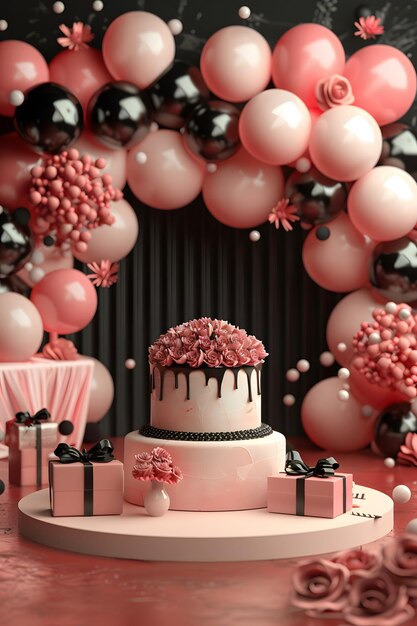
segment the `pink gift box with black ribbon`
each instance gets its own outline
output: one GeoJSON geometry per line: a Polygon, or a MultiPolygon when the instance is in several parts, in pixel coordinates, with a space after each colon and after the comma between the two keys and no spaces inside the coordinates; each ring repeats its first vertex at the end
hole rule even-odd
{"type": "Polygon", "coordinates": [[[303,462],[297,451],[288,452],[285,471],[276,476],[268,477],[267,496],[267,507],[269,512],[276,513],[331,518],[336,517],[351,510],[352,504],[353,474],[337,472],[339,465],[333,457],[319,460],[313,468],[303,462]]]}

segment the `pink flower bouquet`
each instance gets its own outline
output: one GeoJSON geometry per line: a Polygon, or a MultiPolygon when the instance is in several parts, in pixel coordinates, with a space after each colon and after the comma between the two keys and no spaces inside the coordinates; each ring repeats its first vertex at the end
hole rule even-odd
{"type": "Polygon", "coordinates": [[[142,481],[153,480],[170,484],[175,484],[182,480],[183,476],[179,467],[173,465],[171,455],[164,449],[160,447],[155,447],[151,453],[143,452],[135,455],[136,464],[133,466],[132,474],[134,478],[142,481]]]}

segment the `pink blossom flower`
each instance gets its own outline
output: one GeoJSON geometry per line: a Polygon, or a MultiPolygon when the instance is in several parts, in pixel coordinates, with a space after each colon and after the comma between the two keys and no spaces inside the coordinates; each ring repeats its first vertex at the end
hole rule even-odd
{"type": "Polygon", "coordinates": [[[298,215],[296,215],[298,209],[294,206],[289,204],[290,200],[287,198],[282,198],[272,209],[268,217],[269,222],[274,224],[276,229],[280,229],[279,228],[281,224],[286,232],[293,230],[292,222],[298,221],[300,219],[298,215]]]}
{"type": "Polygon", "coordinates": [[[237,352],[234,350],[226,349],[222,356],[222,363],[228,367],[234,367],[238,366],[239,362],[239,358],[237,352]]]}
{"type": "Polygon", "coordinates": [[[193,368],[196,368],[201,366],[204,360],[204,352],[198,349],[193,349],[188,352],[187,353],[187,361],[186,361],[189,366],[193,368]]]}
{"type": "Polygon", "coordinates": [[[351,85],[347,78],[339,75],[334,75],[332,76],[318,81],[315,91],[316,100],[319,106],[322,110],[327,110],[335,106],[342,105],[348,105],[354,103],[354,98],[351,85]]]}
{"type": "Polygon", "coordinates": [[[216,350],[210,349],[205,354],[205,360],[206,364],[210,367],[218,367],[221,365],[222,361],[222,354],[216,350]]]}
{"type": "Polygon", "coordinates": [[[347,600],[347,596],[346,592],[348,587],[349,570],[343,565],[329,561],[325,559],[315,559],[304,563],[299,566],[294,573],[292,581],[293,585],[291,603],[295,606],[314,612],[314,614],[329,611],[340,611],[346,606],[347,600]]]}
{"type": "Polygon", "coordinates": [[[183,479],[183,475],[179,467],[177,466],[173,466],[171,472],[171,474],[168,481],[166,481],[170,484],[175,484],[179,482],[179,481],[183,479]]]}
{"type": "Polygon", "coordinates": [[[61,46],[70,50],[78,51],[80,48],[87,47],[87,45],[94,37],[94,36],[89,25],[85,25],[81,22],[74,22],[71,29],[62,23],[59,27],[61,31],[66,37],[59,37],[57,40],[61,46]]]}
{"type": "Polygon", "coordinates": [[[195,349],[198,345],[198,335],[190,328],[186,328],[183,332],[181,338],[181,340],[183,344],[187,351],[195,349]]]}
{"type": "Polygon", "coordinates": [[[409,533],[393,539],[391,542],[384,545],[382,550],[383,556],[383,567],[391,576],[398,585],[406,585],[410,599],[415,606],[417,606],[417,535],[409,533]]]}
{"type": "Polygon", "coordinates": [[[358,574],[370,571],[376,571],[381,566],[381,554],[373,554],[361,549],[351,549],[353,550],[344,551],[334,556],[331,560],[336,563],[344,565],[350,572],[350,582],[358,574]]]}
{"type": "Polygon", "coordinates": [[[118,280],[118,275],[119,263],[113,263],[108,260],[102,260],[100,264],[93,262],[86,265],[94,273],[86,275],[92,282],[96,286],[107,288],[115,284],[118,280]]]}
{"type": "Polygon", "coordinates": [[[171,474],[171,464],[167,461],[153,460],[153,469],[154,473],[153,478],[159,482],[168,482],[169,478],[171,474]]]}
{"type": "Polygon", "coordinates": [[[396,459],[399,464],[407,465],[412,466],[417,466],[417,433],[408,432],[405,438],[404,444],[400,446],[400,450],[397,455],[396,459]]]}
{"type": "Polygon", "coordinates": [[[136,463],[135,464],[132,471],[132,474],[135,479],[142,480],[147,480],[153,478],[154,471],[152,461],[152,455],[146,452],[143,452],[136,455],[135,456],[136,463]]]}
{"type": "Polygon", "coordinates": [[[152,363],[156,363],[163,367],[166,367],[172,365],[173,360],[170,354],[168,349],[162,346],[157,345],[151,346],[150,353],[150,358],[152,363]]]}
{"type": "Polygon", "coordinates": [[[161,447],[157,447],[152,450],[152,460],[160,462],[165,462],[172,463],[172,458],[169,452],[163,448],[161,447]]]}
{"type": "Polygon", "coordinates": [[[239,363],[240,366],[247,365],[251,362],[251,356],[250,351],[244,348],[240,348],[237,352],[239,363]]]}
{"type": "Polygon", "coordinates": [[[55,360],[76,360],[78,357],[78,351],[73,342],[60,337],[60,338],[48,343],[43,347],[42,352],[42,356],[45,358],[55,360]]]}
{"type": "Polygon", "coordinates": [[[381,23],[381,19],[373,15],[370,16],[360,17],[358,22],[353,23],[357,29],[357,30],[354,34],[365,40],[372,39],[384,33],[384,27],[381,23]]]}
{"type": "Polygon", "coordinates": [[[169,348],[169,353],[177,365],[182,365],[186,363],[187,359],[187,354],[186,349],[181,344],[179,347],[173,346],[175,347],[169,348]]]}

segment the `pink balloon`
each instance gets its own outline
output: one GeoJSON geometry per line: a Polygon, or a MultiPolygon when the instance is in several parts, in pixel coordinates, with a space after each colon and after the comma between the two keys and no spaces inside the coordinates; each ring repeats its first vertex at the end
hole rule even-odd
{"type": "Polygon", "coordinates": [[[128,162],[127,166],[129,187],[139,200],[154,208],[170,210],[182,207],[193,201],[201,191],[205,172],[205,167],[190,155],[184,145],[181,135],[177,132],[170,130],[160,130],[148,135],[128,153],[128,162]],[[146,155],[146,162],[139,162],[139,153],[146,155]]]}
{"type": "Polygon", "coordinates": [[[41,316],[36,308],[29,299],[17,293],[9,292],[0,295],[0,362],[26,361],[34,355],[38,350],[42,342],[43,336],[43,330],[41,316]]]}
{"type": "Polygon", "coordinates": [[[271,51],[266,39],[255,30],[244,26],[230,26],[221,29],[214,33],[207,41],[202,52],[200,65],[203,77],[210,90],[217,96],[230,102],[242,102],[248,100],[265,89],[271,79],[271,51]]]}
{"type": "Polygon", "coordinates": [[[329,238],[325,240],[319,240],[316,235],[318,226],[310,231],[304,243],[303,250],[303,263],[308,274],[317,284],[326,289],[336,292],[347,292],[356,290],[368,284],[368,277],[371,251],[374,246],[373,242],[365,240],[364,236],[355,229],[345,212],[338,215],[335,219],[326,225],[330,232],[329,238]]]}
{"type": "Polygon", "coordinates": [[[393,47],[388,45],[376,44],[362,48],[354,53],[347,62],[344,72],[352,87],[356,105],[368,111],[380,125],[385,125],[397,120],[405,114],[412,104],[416,94],[416,73],[412,63],[403,52],[393,47]]]}
{"type": "Polygon", "coordinates": [[[74,251],[75,258],[84,263],[98,262],[107,259],[112,262],[116,262],[127,256],[134,246],[137,240],[139,227],[135,211],[128,202],[122,199],[116,202],[111,202],[111,211],[115,218],[115,222],[110,226],[104,225],[90,231],[91,235],[87,250],[83,252],[74,251]]]}
{"type": "Polygon", "coordinates": [[[115,79],[128,81],[137,85],[141,88],[145,88],[158,78],[169,66],[173,62],[175,54],[175,44],[173,36],[167,24],[160,18],[152,13],[141,11],[131,11],[121,15],[112,22],[105,33],[103,41],[103,55],[105,63],[109,71],[115,79]]]}
{"type": "MultiPolygon", "coordinates": [[[[46,246],[42,243],[38,243],[33,251],[39,251],[44,258],[43,262],[37,262],[35,267],[42,269],[46,274],[59,269],[69,269],[73,267],[74,261],[73,257],[70,251],[63,253],[59,247],[53,246],[46,246]]],[[[17,273],[17,274],[28,286],[33,287],[35,283],[30,278],[30,273],[24,268],[17,273]]]]}
{"type": "Polygon", "coordinates": [[[86,111],[88,103],[92,96],[105,84],[113,81],[112,77],[105,65],[100,51],[90,47],[84,47],[77,51],[71,50],[63,50],[55,56],[49,64],[50,80],[64,86],[68,89],[77,97],[81,104],[84,111],[86,111]]]}
{"type": "Polygon", "coordinates": [[[381,153],[382,145],[382,136],[378,124],[367,112],[355,106],[342,105],[328,110],[321,115],[314,125],[311,135],[309,147],[311,157],[315,166],[325,175],[339,181],[350,181],[358,179],[372,169],[378,161],[381,153]]]}
{"type": "Polygon", "coordinates": [[[308,107],[314,108],[318,105],[315,96],[316,83],[320,80],[343,72],[345,61],[345,55],[343,47],[338,37],[330,30],[324,26],[309,23],[297,25],[284,33],[275,46],[272,59],[272,75],[275,86],[281,89],[286,89],[298,95],[308,107]]]}
{"type": "Polygon", "coordinates": [[[353,354],[353,348],[352,343],[354,335],[360,330],[360,326],[362,322],[373,322],[372,312],[374,308],[381,306],[382,300],[377,300],[369,290],[365,289],[361,289],[351,293],[340,300],[331,313],[328,320],[326,332],[326,336],[329,349],[333,354],[337,361],[343,366],[348,366],[352,360],[353,354]],[[338,344],[346,344],[346,350],[342,351],[338,349],[338,344]]]}
{"type": "Polygon", "coordinates": [[[236,228],[248,228],[256,226],[266,221],[273,206],[282,198],[284,189],[284,178],[281,168],[267,165],[255,159],[242,149],[226,163],[219,166],[216,172],[208,175],[205,180],[203,187],[203,197],[207,208],[216,219],[226,225],[236,228]]]}
{"type": "Polygon", "coordinates": [[[363,416],[361,412],[361,403],[350,393],[348,401],[341,401],[338,397],[338,392],[342,388],[340,380],[335,376],[321,381],[310,389],[304,398],[301,410],[302,424],[306,434],[316,445],[330,452],[351,452],[362,449],[372,441],[374,426],[377,414],[375,413],[369,417],[363,416]]]}
{"type": "Polygon", "coordinates": [[[350,371],[349,383],[351,387],[351,391],[362,405],[369,405],[375,409],[379,410],[396,403],[408,401],[405,395],[399,393],[368,382],[366,378],[352,365],[349,367],[350,371]]]}
{"type": "Polygon", "coordinates": [[[300,98],[290,92],[279,89],[271,89],[258,94],[247,103],[241,114],[239,122],[239,130],[242,143],[248,152],[257,159],[272,165],[280,165],[287,164],[299,158],[305,151],[308,145],[311,128],[311,118],[307,108],[300,98]]]}
{"type": "Polygon", "coordinates": [[[80,355],[79,358],[93,360],[94,366],[92,380],[90,386],[90,397],[87,418],[87,423],[95,423],[99,421],[106,415],[112,404],[114,396],[114,383],[111,375],[107,368],[97,359],[90,357],[80,355]]]}
{"type": "Polygon", "coordinates": [[[0,137],[0,204],[4,205],[11,209],[13,209],[23,206],[27,206],[29,201],[29,190],[31,182],[31,176],[30,172],[33,167],[41,162],[41,158],[31,150],[27,146],[16,133],[11,133],[0,137]]]}
{"type": "Polygon", "coordinates": [[[62,269],[51,272],[35,285],[30,296],[33,303],[39,311],[42,318],[44,329],[48,332],[55,332],[61,334],[68,334],[77,332],[87,326],[93,318],[97,307],[97,295],[96,290],[90,281],[82,272],[72,269],[62,269]]]}
{"type": "Polygon", "coordinates": [[[398,239],[409,233],[414,227],[417,221],[417,183],[408,173],[398,168],[390,166],[379,166],[370,171],[353,185],[348,197],[348,205],[349,215],[356,228],[361,232],[378,241],[388,241],[398,239]]]}
{"type": "Polygon", "coordinates": [[[124,149],[109,149],[98,143],[94,140],[93,136],[88,133],[84,133],[75,143],[72,147],[77,149],[81,155],[88,153],[95,159],[103,157],[106,161],[106,167],[102,170],[100,170],[101,174],[110,174],[112,177],[112,182],[113,186],[123,190],[126,183],[127,154],[124,149]]]}
{"type": "Polygon", "coordinates": [[[31,45],[23,41],[13,40],[0,41],[0,115],[13,116],[16,108],[10,102],[10,93],[14,90],[19,90],[23,92],[41,83],[49,82],[49,69],[46,61],[40,52],[31,45]]]}

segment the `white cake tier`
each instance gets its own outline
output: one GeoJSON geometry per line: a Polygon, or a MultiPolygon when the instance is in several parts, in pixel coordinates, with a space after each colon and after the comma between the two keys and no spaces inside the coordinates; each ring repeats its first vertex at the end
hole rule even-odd
{"type": "Polygon", "coordinates": [[[174,510],[191,511],[224,511],[252,509],[266,507],[267,477],[284,470],[286,449],[285,438],[281,433],[275,432],[265,437],[255,439],[232,441],[206,441],[202,442],[169,440],[145,437],[134,431],[125,436],[124,462],[125,486],[124,493],[126,501],[142,506],[144,495],[149,487],[149,482],[134,479],[132,475],[135,454],[146,451],[150,452],[154,448],[159,446],[164,448],[172,455],[173,463],[179,466],[185,477],[177,485],[165,485],[171,501],[170,508],[174,510]]]}
{"type": "Polygon", "coordinates": [[[180,367],[168,368],[153,368],[153,380],[151,398],[151,425],[164,430],[191,432],[230,432],[258,428],[261,423],[261,411],[260,366],[255,367],[193,369],[180,367]]]}

